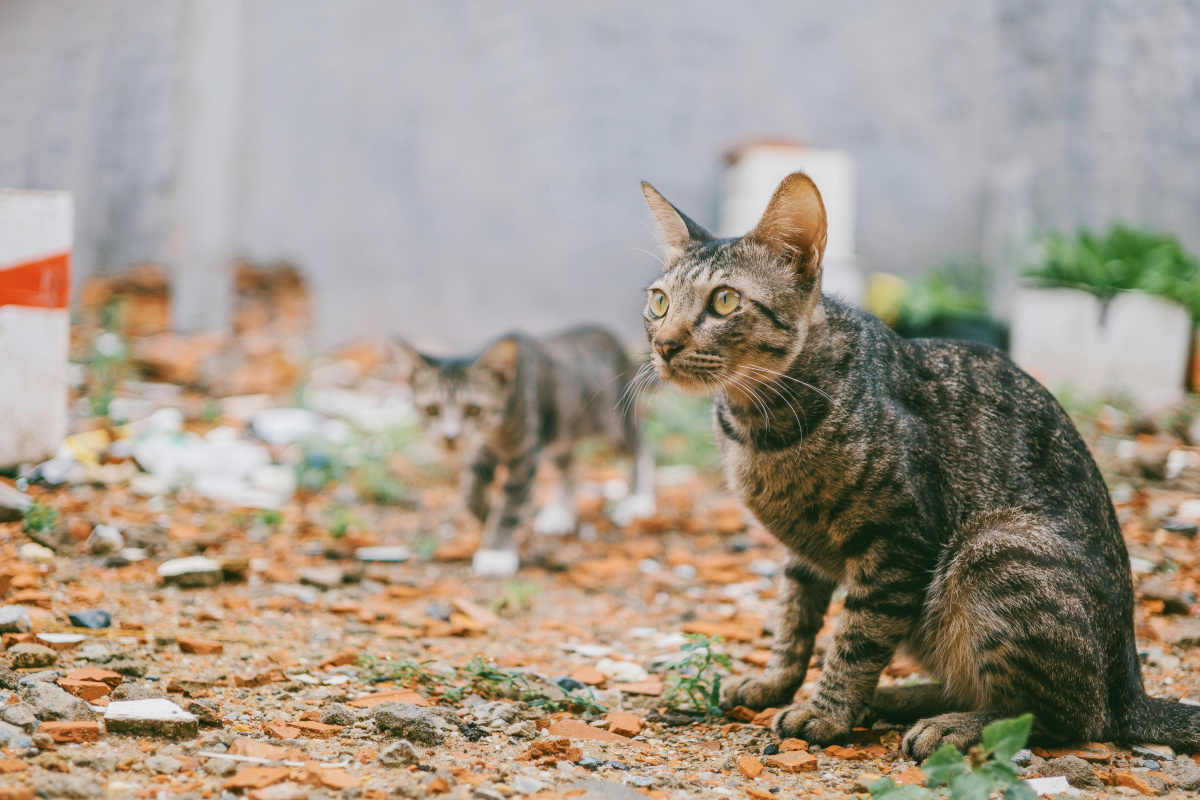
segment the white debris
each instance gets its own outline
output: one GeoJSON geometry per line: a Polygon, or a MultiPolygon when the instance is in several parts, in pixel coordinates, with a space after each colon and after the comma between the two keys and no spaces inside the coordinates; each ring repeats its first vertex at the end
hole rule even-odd
{"type": "Polygon", "coordinates": [[[55,557],[54,551],[46,547],[39,544],[30,542],[22,545],[18,550],[18,555],[21,560],[33,563],[49,563],[53,561],[55,557]]]}
{"type": "Polygon", "coordinates": [[[411,558],[411,551],[406,546],[370,546],[356,548],[355,557],[361,561],[384,562],[402,562],[411,558]]]}
{"type": "Polygon", "coordinates": [[[272,445],[288,445],[315,438],[321,438],[339,442],[347,442],[352,434],[351,427],[341,420],[333,420],[307,408],[271,408],[260,411],[254,415],[251,421],[251,429],[260,440],[272,445]]]}
{"type": "Polygon", "coordinates": [[[596,667],[601,673],[614,682],[621,683],[634,683],[644,681],[649,678],[649,674],[641,665],[628,661],[622,661],[606,658],[597,662],[596,667]]]}
{"type": "Polygon", "coordinates": [[[1026,781],[1029,787],[1036,793],[1040,795],[1052,795],[1067,792],[1071,787],[1066,777],[1062,776],[1035,778],[1026,781]]]}

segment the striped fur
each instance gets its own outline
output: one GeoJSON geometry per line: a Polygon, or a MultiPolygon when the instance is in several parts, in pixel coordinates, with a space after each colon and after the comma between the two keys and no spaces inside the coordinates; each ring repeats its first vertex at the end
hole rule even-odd
{"type": "Polygon", "coordinates": [[[645,470],[636,414],[622,414],[618,402],[634,376],[630,361],[615,336],[604,330],[587,328],[539,339],[516,335],[502,337],[475,357],[437,358],[421,354],[401,342],[396,344],[412,368],[409,380],[425,432],[449,454],[463,457],[468,467],[463,474],[463,496],[466,507],[486,525],[480,550],[516,554],[515,533],[526,517],[529,497],[539,461],[550,458],[558,467],[562,480],[553,505],[544,512],[554,512],[565,527],[545,532],[566,533],[573,528],[571,461],[574,445],[584,438],[608,440],[621,454],[640,456],[635,463],[634,485],[643,489],[648,477],[637,473],[645,470]],[[487,493],[501,464],[506,468],[502,503],[493,511],[487,493]]]}
{"type": "MultiPolygon", "coordinates": [[[[817,187],[800,174],[784,181],[758,227],[741,239],[715,240],[690,221],[676,224],[664,273],[650,288],[667,293],[670,305],[663,317],[645,314],[658,374],[681,387],[715,394],[714,423],[729,482],[756,517],[792,554],[783,578],[775,646],[764,674],[728,682],[723,702],[761,707],[791,703],[809,665],[814,641],[835,584],[846,590],[843,614],[811,700],[789,705],[774,719],[775,731],[821,745],[844,741],[854,725],[876,717],[915,724],[902,742],[909,756],[922,759],[945,743],[968,747],[991,720],[1030,711],[1036,716],[1035,737],[1045,742],[1124,740],[1161,742],[1191,752],[1200,749],[1200,709],[1145,697],[1134,641],[1133,594],[1128,555],[1108,492],[1093,459],[1064,411],[1046,390],[995,349],[960,342],[901,339],[874,317],[819,292],[825,221],[817,187]],[[903,646],[938,680],[927,686],[877,689],[879,674],[903,646]],[[710,313],[710,299],[720,286],[740,291],[742,304],[725,318],[710,313]]],[[[659,219],[681,214],[648,186],[646,197],[659,219]]]]}

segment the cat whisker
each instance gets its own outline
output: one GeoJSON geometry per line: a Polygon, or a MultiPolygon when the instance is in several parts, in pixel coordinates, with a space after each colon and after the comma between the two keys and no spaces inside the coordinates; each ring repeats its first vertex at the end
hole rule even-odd
{"type": "Polygon", "coordinates": [[[826,392],[806,382],[784,373],[757,365],[751,364],[746,364],[745,367],[763,371],[795,382],[816,392],[822,396],[833,405],[841,407],[839,403],[826,392]]]}

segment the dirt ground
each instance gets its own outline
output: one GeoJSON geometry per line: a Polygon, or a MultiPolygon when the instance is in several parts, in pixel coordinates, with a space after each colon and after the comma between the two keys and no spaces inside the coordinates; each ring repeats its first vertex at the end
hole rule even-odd
{"type": "MultiPolygon", "coordinates": [[[[84,474],[60,484],[21,482],[40,510],[0,525],[0,622],[9,670],[0,671],[1,797],[249,797],[261,800],[308,797],[724,797],[776,798],[860,796],[879,775],[917,783],[923,776],[897,751],[902,728],[859,729],[846,747],[821,748],[793,740],[781,744],[766,726],[770,713],[707,714],[679,688],[708,691],[714,675],[760,670],[766,659],[781,548],[750,524],[711,472],[683,467],[660,469],[658,517],[618,531],[606,516],[623,485],[622,468],[591,457],[582,476],[578,535],[527,539],[525,567],[510,580],[478,580],[468,568],[479,528],[459,510],[453,475],[397,447],[381,460],[403,491],[365,492],[361,472],[331,473],[323,486],[297,489],[277,512],[250,509],[187,486],[166,492],[119,443],[135,433],[116,429],[83,459],[84,474]],[[139,721],[123,727],[104,720],[108,704],[165,697],[185,711],[184,721],[170,732],[139,721]],[[706,650],[682,650],[690,636],[712,637],[712,653],[728,655],[729,668],[704,662],[706,650]],[[92,610],[112,615],[107,627],[81,627],[67,615],[92,610]],[[159,574],[164,562],[198,556],[209,559],[174,577],[159,574]]],[[[1200,548],[1194,538],[1200,514],[1200,455],[1165,425],[1148,431],[1108,408],[1085,425],[1117,500],[1139,587],[1137,624],[1148,690],[1155,696],[1200,700],[1200,622],[1193,617],[1200,548]]],[[[1195,790],[1200,771],[1184,765],[1193,754],[1131,749],[1130,743],[1081,743],[1057,753],[1035,749],[1020,756],[1024,776],[1070,775],[1073,795],[1153,795],[1195,790]]],[[[194,393],[148,392],[144,415],[163,407],[183,407],[184,431],[207,437],[220,427],[248,440],[252,425],[194,393]]],[[[328,466],[291,442],[266,447],[273,463],[328,466]]],[[[810,693],[841,605],[837,597],[800,697],[810,693]]],[[[913,665],[899,658],[883,676],[883,683],[923,680],[913,665]]]]}

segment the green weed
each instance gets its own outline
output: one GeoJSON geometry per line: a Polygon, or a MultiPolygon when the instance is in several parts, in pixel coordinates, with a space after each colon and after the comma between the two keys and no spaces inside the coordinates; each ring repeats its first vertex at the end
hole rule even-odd
{"type": "Polygon", "coordinates": [[[721,670],[731,670],[731,661],[728,655],[714,651],[713,645],[721,641],[721,637],[710,637],[698,634],[684,634],[690,640],[680,648],[685,657],[673,665],[663,702],[670,707],[680,709],[690,708],[716,714],[723,713],[720,704],[721,670]]]}

